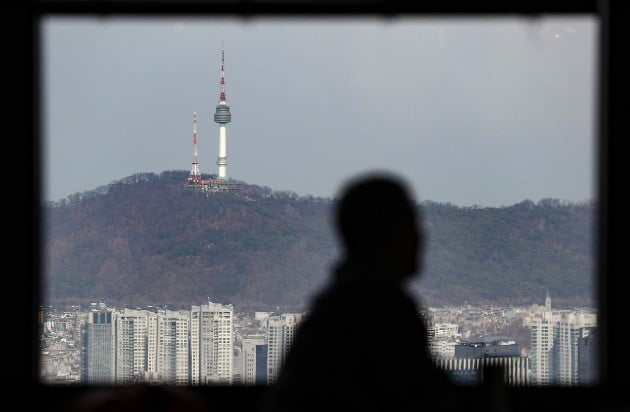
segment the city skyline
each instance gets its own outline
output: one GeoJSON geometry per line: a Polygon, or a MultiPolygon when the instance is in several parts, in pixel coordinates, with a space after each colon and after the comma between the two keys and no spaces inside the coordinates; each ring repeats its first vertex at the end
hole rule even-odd
{"type": "Polygon", "coordinates": [[[317,196],[333,197],[340,183],[354,174],[374,169],[388,169],[408,178],[419,199],[463,205],[499,206],[551,197],[576,202],[594,199],[594,111],[597,26],[591,18],[530,19],[404,19],[387,22],[376,19],[354,20],[256,21],[181,19],[145,20],[47,19],[43,26],[43,200],[56,200],[101,186],[136,173],[191,169],[191,113],[199,113],[199,167],[203,174],[216,174],[219,143],[217,126],[212,120],[219,92],[220,49],[224,43],[226,89],[233,115],[229,136],[230,176],[248,183],[317,196]]]}
{"type": "MultiPolygon", "coordinates": [[[[42,341],[42,378],[49,383],[75,381],[91,384],[107,383],[130,384],[145,382],[185,385],[227,384],[264,385],[274,383],[285,356],[291,348],[293,336],[307,312],[259,311],[236,312],[232,306],[208,301],[208,304],[175,310],[153,307],[129,309],[109,306],[101,302],[84,307],[70,306],[60,311],[53,310],[41,313],[42,341]]],[[[502,363],[506,368],[506,383],[511,386],[534,385],[540,386],[559,385],[565,386],[588,385],[597,381],[597,358],[598,332],[597,311],[590,308],[554,309],[548,297],[544,303],[521,307],[504,307],[448,306],[439,308],[419,309],[425,319],[428,349],[437,366],[445,369],[458,384],[479,383],[481,365],[502,363]]]]}

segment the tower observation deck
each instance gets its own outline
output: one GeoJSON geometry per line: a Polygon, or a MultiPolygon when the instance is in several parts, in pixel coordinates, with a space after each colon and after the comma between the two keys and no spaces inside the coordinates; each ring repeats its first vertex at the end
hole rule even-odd
{"type": "Polygon", "coordinates": [[[230,108],[227,102],[220,102],[216,107],[216,111],[214,115],[214,121],[220,125],[224,125],[231,122],[231,117],[230,108]]]}

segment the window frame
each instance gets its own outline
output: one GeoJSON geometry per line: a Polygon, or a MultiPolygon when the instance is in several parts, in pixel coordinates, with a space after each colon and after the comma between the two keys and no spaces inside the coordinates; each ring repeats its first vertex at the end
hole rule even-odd
{"type": "MultiPolygon", "coordinates": [[[[32,223],[32,234],[24,250],[30,250],[30,276],[24,276],[22,304],[29,303],[28,317],[21,335],[27,339],[21,349],[28,359],[28,368],[21,361],[21,368],[25,383],[46,396],[53,405],[62,406],[66,400],[80,392],[90,391],[90,387],[54,388],[39,382],[39,323],[41,253],[40,206],[42,121],[41,110],[41,19],[51,16],[117,17],[156,17],[170,15],[197,17],[227,16],[240,18],[273,17],[293,18],[308,17],[374,17],[391,18],[405,16],[438,17],[591,15],[598,19],[598,75],[595,161],[597,201],[597,242],[596,261],[599,328],[599,356],[600,376],[599,383],[592,387],[568,388],[553,387],[545,388],[530,387],[506,388],[516,410],[539,409],[590,405],[629,404],[623,397],[623,376],[625,370],[621,316],[612,310],[623,302],[624,280],[613,276],[612,269],[619,260],[614,235],[623,230],[619,224],[610,225],[611,219],[620,214],[614,213],[613,206],[619,207],[612,172],[614,164],[622,164],[620,144],[611,139],[613,128],[621,126],[621,88],[617,86],[622,77],[620,63],[620,31],[624,23],[623,14],[610,0],[521,0],[510,1],[490,0],[363,1],[343,0],[334,1],[212,0],[199,1],[155,0],[84,1],[77,0],[35,0],[10,9],[16,18],[7,27],[15,32],[10,38],[19,38],[12,47],[19,62],[11,74],[19,80],[15,86],[16,117],[26,123],[31,139],[24,139],[28,147],[15,149],[31,155],[30,184],[24,196],[31,201],[31,209],[16,206],[17,213],[27,213],[26,220],[32,223]]],[[[224,388],[195,388],[201,392],[221,394],[226,406],[233,402],[240,402],[246,409],[263,392],[261,386],[224,388]]],[[[11,171],[23,171],[21,166],[11,171]]]]}

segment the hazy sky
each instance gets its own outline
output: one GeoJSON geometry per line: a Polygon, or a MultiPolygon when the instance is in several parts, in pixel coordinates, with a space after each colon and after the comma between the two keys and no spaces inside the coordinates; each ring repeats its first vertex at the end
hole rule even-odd
{"type": "Polygon", "coordinates": [[[377,19],[302,20],[172,19],[51,18],[43,24],[43,183],[45,200],[58,200],[140,172],[190,171],[192,159],[192,112],[198,112],[199,164],[202,174],[217,173],[218,127],[212,120],[219,93],[220,49],[225,44],[226,91],[233,118],[228,127],[228,176],[249,183],[318,196],[333,196],[344,178],[375,168],[401,173],[411,183],[417,198],[462,205],[500,206],[549,197],[579,202],[593,198],[597,40],[597,21],[583,16],[536,20],[504,19],[410,19],[386,21],[377,19]]]}

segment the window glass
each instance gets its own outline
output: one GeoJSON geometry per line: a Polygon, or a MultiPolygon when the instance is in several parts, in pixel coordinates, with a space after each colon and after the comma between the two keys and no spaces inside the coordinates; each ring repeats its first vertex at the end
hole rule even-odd
{"type": "Polygon", "coordinates": [[[427,321],[429,348],[437,363],[461,384],[479,383],[479,369],[496,357],[507,367],[509,385],[590,385],[598,382],[598,322],[595,273],[597,32],[599,22],[587,16],[550,18],[312,19],[107,19],[50,17],[42,21],[44,255],[41,314],[41,380],[46,383],[67,383],[272,384],[313,294],[325,285],[340,252],[330,215],[339,186],[348,178],[373,169],[392,171],[407,179],[422,210],[428,244],[422,274],[410,286],[427,321]]]}

